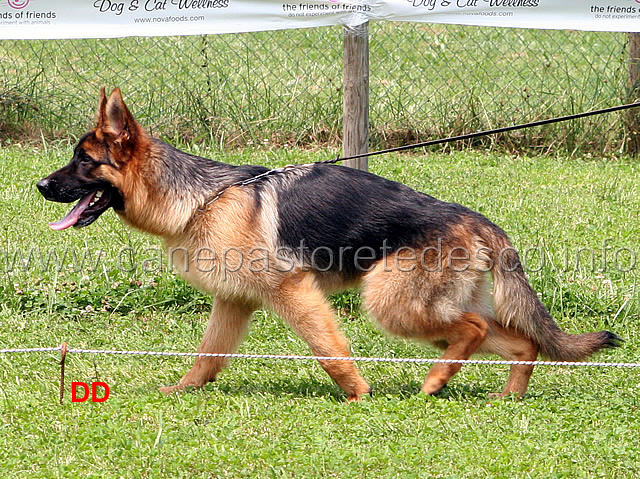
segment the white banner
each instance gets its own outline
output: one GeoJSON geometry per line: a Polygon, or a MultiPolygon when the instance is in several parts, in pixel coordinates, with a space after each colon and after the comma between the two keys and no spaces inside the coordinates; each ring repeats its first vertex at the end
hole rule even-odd
{"type": "Polygon", "coordinates": [[[632,32],[640,31],[640,0],[293,0],[0,0],[0,39],[102,38],[107,37],[187,35],[242,32],[337,25],[354,26],[370,21],[383,20],[547,29],[565,29],[632,32]]]}

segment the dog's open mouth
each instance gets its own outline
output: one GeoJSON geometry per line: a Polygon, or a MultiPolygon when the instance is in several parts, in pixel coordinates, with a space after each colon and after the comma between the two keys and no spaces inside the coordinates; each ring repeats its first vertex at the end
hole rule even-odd
{"type": "Polygon", "coordinates": [[[63,230],[72,226],[78,228],[86,226],[92,223],[105,211],[112,206],[113,193],[109,190],[98,190],[92,192],[81,198],[69,213],[65,217],[58,221],[49,223],[50,227],[55,230],[63,230]]]}

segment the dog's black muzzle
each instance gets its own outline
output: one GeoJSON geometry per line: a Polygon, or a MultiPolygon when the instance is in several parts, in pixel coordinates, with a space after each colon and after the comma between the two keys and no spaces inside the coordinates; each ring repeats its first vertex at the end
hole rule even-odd
{"type": "Polygon", "coordinates": [[[102,185],[80,185],[68,180],[61,181],[53,175],[49,175],[41,180],[36,184],[37,188],[44,198],[50,201],[64,203],[70,203],[79,199],[90,191],[97,189],[102,185]]]}

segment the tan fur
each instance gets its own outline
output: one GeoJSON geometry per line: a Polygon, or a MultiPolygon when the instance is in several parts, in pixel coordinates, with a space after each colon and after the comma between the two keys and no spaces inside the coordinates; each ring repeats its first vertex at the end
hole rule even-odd
{"type": "MultiPolygon", "coordinates": [[[[464,313],[451,324],[431,331],[432,336],[441,337],[448,344],[441,359],[468,359],[480,346],[484,341],[487,335],[489,327],[483,318],[473,313],[464,313]]],[[[459,371],[462,365],[458,363],[449,364],[437,363],[432,367],[423,384],[422,391],[428,394],[436,394],[446,385],[453,375],[459,371]]]]}
{"type": "MultiPolygon", "coordinates": [[[[214,302],[213,309],[205,332],[197,352],[215,352],[234,351],[240,343],[248,328],[250,317],[257,306],[240,301],[228,300],[218,296],[214,302]]],[[[187,387],[202,387],[208,382],[214,380],[228,361],[224,358],[198,357],[190,371],[183,377],[177,385],[168,387],[160,388],[160,391],[167,394],[181,390],[187,387]]]]}
{"type": "Polygon", "coordinates": [[[276,264],[271,264],[267,268],[263,261],[266,256],[273,262],[274,258],[269,242],[263,236],[264,226],[253,212],[247,191],[235,187],[208,208],[207,213],[193,216],[187,228],[182,232],[163,235],[168,251],[173,254],[173,263],[182,276],[197,287],[212,294],[234,297],[244,296],[256,299],[264,297],[265,291],[269,291],[283,281],[276,264]],[[222,262],[229,268],[223,268],[222,262]],[[213,258],[210,262],[206,258],[213,258]]]}
{"type": "MultiPolygon", "coordinates": [[[[319,288],[312,274],[308,272],[298,272],[288,277],[273,291],[268,299],[268,305],[288,323],[296,333],[306,341],[314,355],[323,356],[344,357],[349,356],[349,349],[347,340],[338,330],[334,315],[325,297],[325,293],[319,288]]],[[[343,390],[347,393],[349,401],[358,401],[361,395],[370,392],[370,387],[359,375],[351,361],[319,361],[322,367],[343,390]]]]}

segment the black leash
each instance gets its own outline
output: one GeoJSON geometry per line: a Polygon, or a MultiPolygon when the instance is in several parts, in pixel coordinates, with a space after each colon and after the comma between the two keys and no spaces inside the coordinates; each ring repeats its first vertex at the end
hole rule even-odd
{"type": "MultiPolygon", "coordinates": [[[[639,107],[640,107],[640,102],[628,104],[559,117],[527,123],[472,133],[397,147],[371,152],[358,154],[346,157],[337,157],[332,159],[315,162],[312,164],[334,164],[342,161],[408,150],[452,142],[476,138],[501,133],[577,119],[639,107]]],[[[273,169],[253,177],[235,182],[222,188],[219,192],[208,199],[205,202],[197,211],[204,212],[210,204],[216,201],[229,188],[236,186],[244,186],[261,180],[266,177],[294,168],[301,165],[287,165],[287,166],[273,169]]]]}
{"type": "Polygon", "coordinates": [[[512,126],[504,127],[467,134],[434,140],[366,153],[358,154],[346,157],[338,157],[334,159],[326,160],[317,163],[332,164],[343,161],[402,151],[452,142],[471,139],[533,127],[540,126],[598,115],[608,113],[634,108],[640,106],[640,102],[635,103],[627,104],[608,108],[575,114],[543,120],[512,126]]]}

